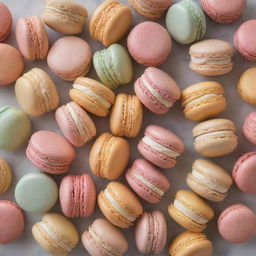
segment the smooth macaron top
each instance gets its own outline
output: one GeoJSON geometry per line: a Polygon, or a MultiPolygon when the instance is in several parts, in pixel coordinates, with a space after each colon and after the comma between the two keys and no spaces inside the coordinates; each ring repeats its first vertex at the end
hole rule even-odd
{"type": "Polygon", "coordinates": [[[0,26],[0,42],[4,41],[9,35],[11,31],[13,19],[12,21],[12,15],[10,11],[7,6],[3,3],[1,1],[0,6],[0,15],[1,19],[0,26]]]}
{"type": "Polygon", "coordinates": [[[256,145],[256,112],[251,112],[245,119],[243,125],[243,133],[247,140],[251,142],[252,144],[256,145]]]}
{"type": "Polygon", "coordinates": [[[231,206],[230,206],[224,210],[221,214],[218,219],[218,228],[221,235],[224,239],[232,243],[242,243],[246,242],[256,236],[256,213],[245,205],[241,204],[236,204],[231,206]]]}
{"type": "Polygon", "coordinates": [[[240,157],[236,162],[233,168],[233,178],[240,190],[246,193],[255,194],[256,194],[256,185],[255,187],[256,181],[256,152],[248,152],[240,157]]]}
{"type": "Polygon", "coordinates": [[[162,64],[167,58],[171,51],[172,47],[172,41],[166,29],[158,23],[147,21],[148,22],[143,22],[135,26],[131,31],[128,37],[127,41],[128,49],[132,57],[139,63],[145,66],[158,66],[162,64]]]}

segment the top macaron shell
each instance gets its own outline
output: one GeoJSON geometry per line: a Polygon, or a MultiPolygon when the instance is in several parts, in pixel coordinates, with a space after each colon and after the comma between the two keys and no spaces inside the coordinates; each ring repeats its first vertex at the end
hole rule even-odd
{"type": "Polygon", "coordinates": [[[250,142],[254,145],[256,145],[256,112],[251,112],[245,119],[243,125],[243,134],[249,142],[250,142]]]}
{"type": "Polygon", "coordinates": [[[128,49],[132,57],[140,64],[147,66],[158,66],[165,62],[172,49],[172,41],[166,29],[158,23],[147,21],[148,22],[143,22],[135,26],[131,31],[128,37],[127,42],[128,49]]]}
{"type": "Polygon", "coordinates": [[[149,67],[144,72],[137,80],[134,85],[134,89],[136,94],[141,101],[148,109],[157,114],[165,114],[181,96],[180,90],[176,82],[165,72],[157,68],[149,67]]]}
{"type": "Polygon", "coordinates": [[[12,27],[13,20],[12,19],[12,15],[10,11],[6,5],[4,3],[0,2],[0,15],[1,19],[0,26],[0,42],[4,41],[9,35],[11,31],[12,27]]]}

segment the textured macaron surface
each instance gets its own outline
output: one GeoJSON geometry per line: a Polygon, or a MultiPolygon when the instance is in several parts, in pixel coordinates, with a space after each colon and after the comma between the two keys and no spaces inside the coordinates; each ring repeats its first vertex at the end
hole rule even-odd
{"type": "Polygon", "coordinates": [[[245,119],[243,125],[242,130],[243,128],[243,133],[247,140],[251,142],[251,143],[255,145],[256,143],[256,112],[251,112],[245,119]]]}

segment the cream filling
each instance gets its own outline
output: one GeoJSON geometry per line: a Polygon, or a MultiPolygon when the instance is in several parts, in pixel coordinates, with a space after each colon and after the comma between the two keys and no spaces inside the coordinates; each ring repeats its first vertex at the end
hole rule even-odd
{"type": "Polygon", "coordinates": [[[85,86],[78,84],[73,84],[73,88],[83,92],[84,93],[90,96],[99,102],[107,109],[109,109],[111,107],[111,103],[98,94],[94,91],[85,86]]]}
{"type": "Polygon", "coordinates": [[[210,94],[206,94],[189,102],[185,105],[185,108],[190,106],[195,103],[202,101],[209,98],[220,96],[223,96],[220,94],[208,93],[210,94]]]}
{"type": "Polygon", "coordinates": [[[85,20],[84,19],[85,17],[80,14],[74,14],[74,13],[63,10],[61,10],[57,8],[53,7],[49,5],[46,5],[46,10],[50,10],[58,13],[62,15],[66,15],[75,19],[85,20]]]}
{"type": "Polygon", "coordinates": [[[63,239],[62,239],[56,234],[51,230],[45,222],[42,221],[37,224],[37,225],[41,226],[40,227],[50,238],[52,240],[57,244],[57,246],[61,248],[67,252],[69,252],[73,249],[67,245],[67,244],[63,242],[63,239]]]}
{"type": "Polygon", "coordinates": [[[221,58],[201,57],[197,57],[191,56],[191,62],[195,63],[193,64],[204,65],[221,65],[230,64],[231,62],[231,57],[221,58]]]}
{"type": "Polygon", "coordinates": [[[102,240],[91,227],[90,225],[89,230],[89,234],[93,240],[100,244],[100,246],[104,248],[107,252],[107,255],[113,255],[117,256],[121,255],[120,253],[115,250],[116,249],[112,247],[102,240]]]}
{"type": "Polygon", "coordinates": [[[208,219],[206,219],[200,216],[189,209],[187,208],[181,203],[176,199],[175,198],[174,203],[175,208],[179,210],[182,214],[191,219],[195,222],[199,224],[205,225],[208,221],[208,219]]]}
{"type": "Polygon", "coordinates": [[[111,204],[117,211],[121,215],[130,222],[134,222],[136,219],[136,217],[131,214],[121,207],[119,204],[114,198],[111,194],[111,192],[110,194],[106,188],[104,191],[104,194],[107,199],[111,204]]]}
{"type": "Polygon", "coordinates": [[[77,115],[74,110],[71,104],[69,103],[65,105],[67,106],[66,107],[71,117],[75,124],[75,126],[76,126],[79,133],[84,140],[85,143],[87,141],[88,133],[88,132],[77,115]]]}
{"type": "Polygon", "coordinates": [[[140,181],[149,188],[157,194],[162,197],[163,196],[165,192],[154,185],[146,180],[146,179],[137,172],[135,170],[134,172],[133,170],[132,175],[140,181]]]}
{"type": "Polygon", "coordinates": [[[192,171],[192,175],[197,179],[204,183],[208,187],[220,193],[225,194],[228,190],[230,188],[224,187],[222,186],[213,182],[209,179],[201,174],[201,173],[194,169],[192,171]]]}
{"type": "Polygon", "coordinates": [[[232,131],[214,131],[216,132],[211,132],[197,136],[195,139],[196,140],[203,140],[210,136],[219,136],[223,137],[221,136],[227,137],[234,136],[234,132],[232,131]]]}
{"type": "Polygon", "coordinates": [[[161,153],[162,154],[175,159],[179,156],[180,156],[180,153],[179,153],[168,148],[164,146],[153,140],[147,136],[144,136],[142,140],[145,143],[151,147],[155,150],[161,153]]]}
{"type": "Polygon", "coordinates": [[[163,105],[169,108],[173,105],[173,103],[167,100],[163,97],[152,87],[150,85],[146,80],[147,79],[142,78],[144,77],[142,75],[141,80],[142,82],[145,86],[156,99],[160,101],[163,105]]]}

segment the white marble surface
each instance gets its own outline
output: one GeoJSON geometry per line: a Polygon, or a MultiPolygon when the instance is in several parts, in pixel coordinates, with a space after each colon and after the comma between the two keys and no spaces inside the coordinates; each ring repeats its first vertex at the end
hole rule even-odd
{"type": "MultiPolygon", "coordinates": [[[[256,65],[245,60],[237,52],[234,57],[234,70],[229,74],[218,78],[204,77],[196,74],[189,70],[188,65],[189,58],[187,46],[182,46],[174,43],[172,51],[167,61],[160,67],[169,73],[178,83],[182,89],[194,83],[207,80],[217,80],[224,86],[228,104],[226,111],[219,116],[234,120],[239,137],[239,146],[235,152],[227,156],[214,159],[215,162],[221,165],[231,172],[234,161],[242,154],[256,149],[241,136],[241,125],[245,116],[256,109],[242,101],[236,91],[236,85],[239,77],[245,69],[256,65]]],[[[132,149],[131,162],[140,156],[135,146],[141,137],[146,126],[150,124],[159,124],[170,129],[183,139],[186,145],[185,152],[180,158],[176,167],[170,170],[163,171],[170,178],[171,187],[160,204],[154,205],[144,203],[144,210],[160,209],[165,214],[168,225],[168,240],[167,245],[162,255],[167,255],[167,249],[172,239],[184,230],[169,217],[166,206],[174,199],[175,192],[179,189],[188,189],[185,180],[186,174],[190,171],[193,160],[200,157],[193,148],[193,142],[191,131],[195,123],[184,118],[178,102],[169,113],[161,116],[155,115],[144,108],[144,123],[138,138],[129,140],[132,149]]],[[[221,211],[228,206],[235,203],[245,203],[256,211],[256,195],[242,194],[234,184],[228,196],[224,203],[216,203],[210,202],[215,211],[214,220],[210,223],[205,231],[214,246],[213,256],[256,256],[256,239],[244,244],[231,244],[221,239],[216,227],[216,221],[221,211]]],[[[36,244],[31,234],[31,226],[42,217],[41,215],[25,213],[26,227],[23,236],[17,241],[8,245],[0,246],[0,256],[7,256],[17,255],[22,256],[36,255],[40,256],[49,255],[36,244]]],[[[248,0],[247,7],[242,17],[232,25],[223,25],[215,23],[207,18],[207,33],[205,38],[214,38],[223,39],[233,43],[233,36],[236,29],[242,22],[249,19],[256,18],[256,0],[248,0]]],[[[8,193],[1,195],[0,199],[14,200],[14,191],[16,183],[24,174],[38,170],[25,158],[25,151],[26,145],[15,152],[8,152],[0,151],[0,155],[8,160],[14,170],[14,178],[12,186],[8,193]]],[[[1,0],[10,7],[14,20],[14,27],[17,19],[24,16],[41,15],[44,8],[44,0],[1,0]]],[[[59,79],[49,70],[45,61],[37,61],[31,62],[27,61],[25,72],[34,67],[40,67],[47,71],[56,83],[59,92],[61,96],[61,105],[70,100],[68,93],[73,84],[59,79]]],[[[88,163],[88,157],[92,142],[81,149],[77,149],[77,156],[70,169],[70,173],[76,174],[86,172],[91,174],[88,163]]],[[[48,129],[61,133],[54,119],[54,112],[41,117],[31,118],[33,130],[48,129]]],[[[10,105],[19,107],[14,94],[14,87],[11,85],[7,87],[0,88],[0,106],[10,105]]],[[[89,218],[73,220],[81,234],[96,217],[103,217],[97,206],[95,213],[89,218]]],[[[133,228],[123,230],[129,241],[129,250],[126,255],[139,255],[134,243],[133,228]]],[[[109,130],[108,118],[93,117],[97,125],[98,134],[109,130]]],[[[101,44],[91,40],[88,33],[88,20],[81,36],[90,43],[94,51],[103,48],[101,44]]],[[[90,16],[101,0],[77,0],[88,8],[90,16]]],[[[75,256],[88,255],[80,243],[69,255],[75,256]]],[[[133,93],[133,81],[128,85],[122,86],[114,92],[133,93]]],[[[99,191],[106,186],[107,181],[93,176],[99,191]]],[[[144,68],[134,62],[134,80],[143,72],[144,68]]],[[[51,44],[63,35],[48,29],[51,44]]],[[[133,25],[146,20],[133,11],[133,25]]],[[[14,28],[12,34],[6,42],[16,46],[14,28]]],[[[93,67],[87,76],[97,78],[93,67]]],[[[52,210],[60,212],[59,204],[52,210]]],[[[59,182],[61,177],[53,176],[59,182]]],[[[164,20],[157,21],[164,25],[164,20]]],[[[125,46],[126,38],[121,43],[125,46]]],[[[122,176],[120,180],[125,182],[122,176]]]]}

